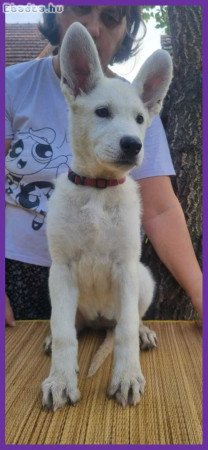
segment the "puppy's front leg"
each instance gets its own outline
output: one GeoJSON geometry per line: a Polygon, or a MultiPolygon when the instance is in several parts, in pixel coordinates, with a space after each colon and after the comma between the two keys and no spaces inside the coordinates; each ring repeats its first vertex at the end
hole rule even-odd
{"type": "Polygon", "coordinates": [[[119,285],[120,293],[120,314],[115,331],[114,362],[112,379],[110,387],[108,392],[110,396],[115,396],[118,402],[125,406],[128,404],[137,404],[140,399],[140,395],[144,392],[145,381],[141,370],[139,358],[139,323],[138,300],[139,290],[137,272],[133,266],[132,270],[127,269],[120,274],[120,281],[119,285]]]}
{"type": "Polygon", "coordinates": [[[49,282],[50,294],[52,306],[51,326],[52,338],[52,357],[51,368],[49,376],[42,384],[43,398],[42,402],[45,407],[54,409],[61,408],[65,403],[69,402],[73,404],[79,401],[80,395],[77,385],[77,349],[78,345],[76,335],[75,322],[75,318],[77,306],[78,292],[77,287],[74,282],[71,271],[67,265],[55,264],[53,263],[50,270],[49,282]]]}

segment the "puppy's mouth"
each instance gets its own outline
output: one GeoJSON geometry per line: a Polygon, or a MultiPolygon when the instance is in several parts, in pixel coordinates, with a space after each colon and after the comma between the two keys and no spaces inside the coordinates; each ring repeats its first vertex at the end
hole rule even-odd
{"type": "Polygon", "coordinates": [[[121,158],[114,161],[115,164],[121,166],[125,166],[132,167],[138,164],[138,157],[133,157],[129,158],[125,157],[127,158],[121,158]]]}

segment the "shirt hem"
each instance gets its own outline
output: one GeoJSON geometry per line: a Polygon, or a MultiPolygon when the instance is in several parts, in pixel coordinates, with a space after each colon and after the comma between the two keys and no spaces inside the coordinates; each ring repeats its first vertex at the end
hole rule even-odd
{"type": "Polygon", "coordinates": [[[155,173],[150,173],[148,172],[144,173],[140,176],[139,174],[135,174],[135,175],[130,173],[130,175],[135,181],[144,179],[152,177],[167,176],[176,176],[176,174],[175,172],[170,170],[170,171],[159,172],[155,173]]]}
{"type": "Polygon", "coordinates": [[[47,260],[39,260],[41,259],[36,260],[32,257],[23,255],[18,255],[12,252],[8,251],[7,251],[5,255],[5,258],[10,259],[17,261],[34,265],[46,267],[50,267],[51,266],[51,262],[47,260]]]}

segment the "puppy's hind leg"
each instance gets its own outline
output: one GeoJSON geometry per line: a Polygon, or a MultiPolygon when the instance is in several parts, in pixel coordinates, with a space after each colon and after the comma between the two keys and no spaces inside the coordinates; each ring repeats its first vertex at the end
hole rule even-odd
{"type": "Polygon", "coordinates": [[[140,264],[139,269],[140,287],[139,306],[138,304],[139,310],[139,314],[140,320],[139,327],[140,349],[145,350],[151,349],[157,346],[157,338],[155,332],[151,330],[146,326],[143,323],[141,319],[143,318],[150,305],[152,302],[154,293],[155,285],[152,275],[149,269],[141,263],[140,264]]]}

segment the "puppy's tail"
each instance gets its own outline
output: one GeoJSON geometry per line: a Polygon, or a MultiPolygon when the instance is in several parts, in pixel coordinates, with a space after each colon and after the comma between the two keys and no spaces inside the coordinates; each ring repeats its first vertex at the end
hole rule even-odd
{"type": "Polygon", "coordinates": [[[89,377],[93,376],[103,363],[109,354],[113,351],[114,343],[114,331],[110,330],[108,330],[105,338],[103,342],[95,354],[92,360],[87,376],[89,377]]]}

